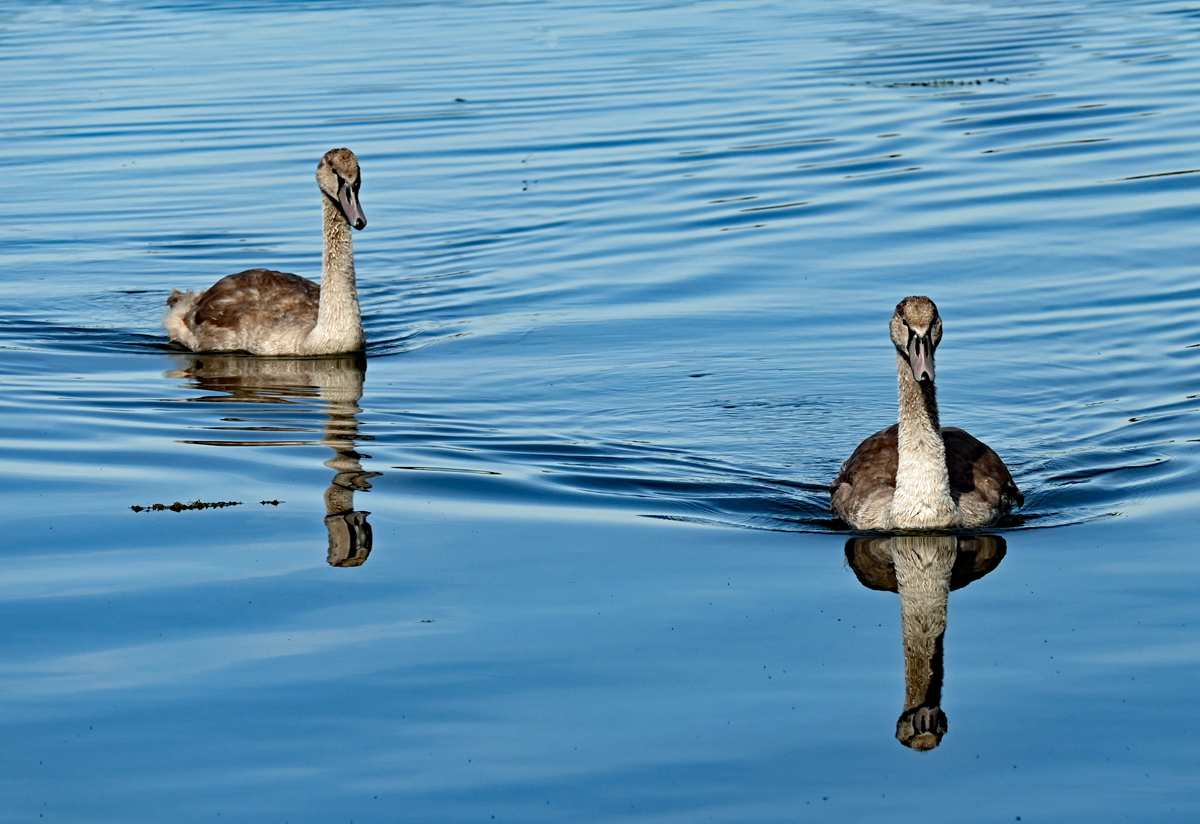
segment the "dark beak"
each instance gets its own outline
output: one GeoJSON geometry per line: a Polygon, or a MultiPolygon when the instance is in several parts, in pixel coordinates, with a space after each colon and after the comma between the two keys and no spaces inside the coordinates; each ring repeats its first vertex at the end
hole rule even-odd
{"type": "Polygon", "coordinates": [[[919,382],[927,378],[930,382],[934,381],[934,352],[929,335],[919,336],[914,334],[910,336],[907,355],[914,377],[919,382]]]}
{"type": "Polygon", "coordinates": [[[359,203],[357,193],[348,182],[342,181],[339,186],[338,197],[342,212],[350,225],[358,231],[366,226],[367,221],[359,203]]]}

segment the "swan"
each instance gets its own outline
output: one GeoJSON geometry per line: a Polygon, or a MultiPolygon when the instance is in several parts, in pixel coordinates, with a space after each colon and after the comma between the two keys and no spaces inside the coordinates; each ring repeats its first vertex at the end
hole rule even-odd
{"type": "Polygon", "coordinates": [[[226,276],[201,293],[173,291],[166,301],[169,307],[163,321],[171,340],[193,351],[244,351],[257,355],[321,355],[361,351],[365,344],[356,287],[351,229],[362,230],[367,222],[359,202],[361,176],[357,158],[347,147],[328,151],[317,166],[316,177],[322,196],[324,250],[320,285],[298,275],[258,268],[226,276]]]}
{"type": "Polygon", "coordinates": [[[943,324],[933,300],[923,296],[909,296],[898,304],[890,323],[891,339],[896,348],[899,391],[899,422],[865,439],[845,462],[831,487],[831,511],[854,529],[876,531],[975,528],[993,524],[1025,500],[1004,463],[993,450],[960,428],[940,428],[934,381],[934,353],[942,337],[943,324]]]}

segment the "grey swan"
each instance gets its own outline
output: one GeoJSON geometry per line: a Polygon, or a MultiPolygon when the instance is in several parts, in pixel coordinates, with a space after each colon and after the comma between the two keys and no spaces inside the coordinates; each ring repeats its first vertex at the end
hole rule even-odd
{"type": "Polygon", "coordinates": [[[891,338],[896,350],[899,391],[899,422],[865,439],[845,462],[831,486],[831,511],[854,529],[866,531],[947,530],[984,527],[993,524],[1025,501],[1005,464],[991,448],[961,429],[940,427],[934,380],[934,353],[942,337],[943,325],[935,303],[925,296],[908,296],[898,304],[890,323],[891,338]]]}
{"type": "Polygon", "coordinates": [[[174,291],[167,299],[168,309],[163,321],[171,340],[197,352],[222,351],[243,351],[258,355],[312,356],[362,351],[365,345],[355,280],[351,227],[360,231],[367,222],[359,202],[361,175],[357,158],[348,148],[336,148],[324,154],[315,174],[322,196],[324,246],[321,285],[293,274],[257,268],[226,276],[202,293],[174,291]]]}

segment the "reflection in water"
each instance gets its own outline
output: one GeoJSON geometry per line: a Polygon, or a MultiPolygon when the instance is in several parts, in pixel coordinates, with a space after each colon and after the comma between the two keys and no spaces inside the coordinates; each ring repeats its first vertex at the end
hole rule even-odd
{"type": "Polygon", "coordinates": [[[950,591],[964,586],[994,570],[1006,553],[1006,542],[999,536],[898,535],[851,538],[846,545],[846,557],[860,582],[868,588],[898,592],[901,599],[901,620],[905,659],[905,694],[904,709],[897,723],[896,737],[903,744],[916,750],[930,750],[938,745],[948,729],[948,721],[940,706],[943,677],[943,642],[946,629],[948,596],[950,591]]]}
{"type": "MultiPolygon", "coordinates": [[[[224,402],[277,404],[295,401],[324,401],[326,418],[321,444],[330,447],[335,455],[323,463],[336,472],[324,496],[326,505],[325,523],[329,537],[328,564],[335,566],[357,566],[364,563],[372,548],[372,531],[367,519],[368,512],[354,509],[354,492],[370,490],[369,479],[381,473],[363,472],[360,461],[365,456],[355,451],[357,442],[371,438],[358,432],[359,401],[362,396],[366,362],[361,355],[300,359],[264,358],[227,354],[173,355],[179,367],[166,373],[167,377],[189,379],[197,388],[224,394],[192,398],[198,402],[224,402]]],[[[223,446],[300,445],[311,441],[199,440],[188,443],[223,446]]],[[[281,427],[254,426],[245,421],[243,426],[222,427],[222,431],[279,432],[281,427]]],[[[303,431],[290,426],[286,431],[303,431]]]]}

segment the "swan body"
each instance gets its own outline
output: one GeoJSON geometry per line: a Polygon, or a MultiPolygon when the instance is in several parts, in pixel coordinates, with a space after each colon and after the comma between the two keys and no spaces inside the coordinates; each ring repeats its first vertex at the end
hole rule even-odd
{"type": "Polygon", "coordinates": [[[163,323],[171,339],[194,351],[244,351],[259,355],[322,355],[361,351],[365,345],[355,279],[351,228],[362,229],[367,223],[357,197],[362,178],[356,156],[347,148],[329,150],[318,164],[316,177],[322,194],[324,252],[320,285],[297,275],[264,269],[252,269],[224,277],[203,293],[172,291],[163,323]]]}
{"type": "Polygon", "coordinates": [[[891,321],[891,338],[896,348],[899,391],[899,422],[865,439],[843,465],[831,488],[832,512],[855,529],[881,531],[906,530],[938,530],[981,527],[993,524],[1024,500],[1003,461],[988,446],[961,429],[940,427],[934,382],[934,352],[942,337],[942,323],[935,304],[928,297],[912,296],[900,302],[891,321]]]}

